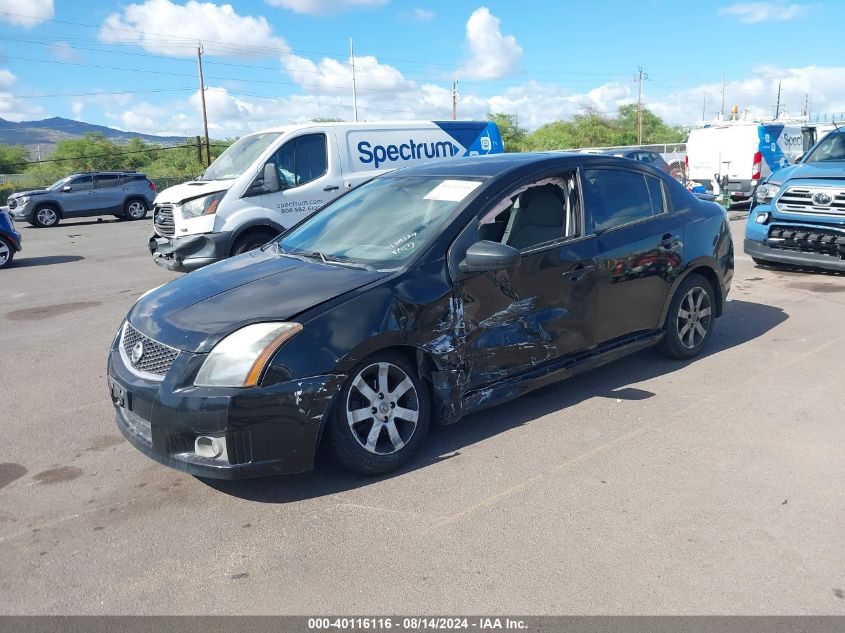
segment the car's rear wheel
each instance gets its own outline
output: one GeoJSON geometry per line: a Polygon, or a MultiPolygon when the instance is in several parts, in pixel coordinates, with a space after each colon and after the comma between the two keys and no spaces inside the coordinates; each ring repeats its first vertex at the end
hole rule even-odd
{"type": "Polygon", "coordinates": [[[33,213],[33,225],[38,227],[45,228],[54,226],[58,224],[60,219],[58,212],[53,206],[44,205],[37,208],[33,213]]]}
{"type": "Polygon", "coordinates": [[[126,201],[124,208],[124,215],[131,220],[140,220],[146,217],[148,210],[146,202],[140,199],[131,199],[126,201]]]}
{"type": "Polygon", "coordinates": [[[381,474],[397,469],[409,461],[420,448],[428,432],[430,421],[430,402],[427,388],[417,375],[415,368],[401,355],[389,352],[376,355],[359,364],[350,374],[333,408],[330,424],[330,443],[337,458],[347,469],[366,474],[381,474]]]}
{"type": "Polygon", "coordinates": [[[704,276],[693,273],[686,278],[678,288],[671,302],[664,326],[664,335],[658,347],[661,354],[674,359],[690,359],[700,354],[712,334],[715,318],[715,298],[713,286],[704,276]]]}
{"type": "Polygon", "coordinates": [[[4,238],[0,236],[0,269],[2,269],[11,266],[15,253],[14,247],[4,238]]]}

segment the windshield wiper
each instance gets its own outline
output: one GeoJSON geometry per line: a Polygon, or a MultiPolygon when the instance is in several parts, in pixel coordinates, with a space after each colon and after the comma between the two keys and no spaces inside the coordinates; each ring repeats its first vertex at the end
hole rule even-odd
{"type": "Polygon", "coordinates": [[[375,270],[375,268],[367,264],[341,259],[329,259],[321,252],[317,251],[299,250],[295,253],[285,251],[278,242],[278,254],[301,259],[305,258],[323,263],[329,265],[336,265],[365,270],[375,270]]]}

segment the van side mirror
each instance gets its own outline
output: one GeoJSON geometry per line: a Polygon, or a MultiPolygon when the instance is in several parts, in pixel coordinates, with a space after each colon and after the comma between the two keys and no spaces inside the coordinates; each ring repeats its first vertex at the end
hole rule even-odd
{"type": "Polygon", "coordinates": [[[803,153],[794,159],[793,164],[797,164],[801,162],[805,156],[806,154],[807,153],[803,153]]]}
{"type": "Polygon", "coordinates": [[[262,172],[257,176],[244,195],[247,196],[252,196],[270,193],[274,193],[282,190],[280,179],[274,164],[270,163],[266,163],[263,167],[262,172]]]}
{"type": "Polygon", "coordinates": [[[459,263],[459,270],[464,273],[484,272],[511,269],[518,267],[521,263],[521,255],[518,249],[501,243],[485,240],[481,240],[472,245],[467,249],[465,259],[459,263]]]}

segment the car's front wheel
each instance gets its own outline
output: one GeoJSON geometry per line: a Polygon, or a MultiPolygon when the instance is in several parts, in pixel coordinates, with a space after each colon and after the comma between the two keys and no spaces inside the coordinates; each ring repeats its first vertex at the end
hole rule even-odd
{"type": "Polygon", "coordinates": [[[33,220],[32,225],[43,228],[55,226],[59,223],[59,215],[55,208],[47,205],[40,206],[33,213],[33,220]]]}
{"type": "Polygon", "coordinates": [[[671,302],[664,326],[664,335],[658,347],[661,354],[674,359],[689,359],[698,355],[704,348],[712,333],[715,320],[715,298],[713,286],[704,276],[693,273],[682,282],[676,291],[671,302]]]}
{"type": "Polygon", "coordinates": [[[363,474],[381,474],[397,469],[409,461],[420,448],[428,432],[430,421],[430,401],[427,387],[420,379],[411,363],[399,354],[387,352],[372,357],[358,365],[350,374],[334,406],[330,422],[330,442],[337,459],[347,468],[363,474]]]}
{"type": "Polygon", "coordinates": [[[0,269],[6,268],[12,264],[15,252],[14,247],[4,238],[0,236],[0,269]]]}

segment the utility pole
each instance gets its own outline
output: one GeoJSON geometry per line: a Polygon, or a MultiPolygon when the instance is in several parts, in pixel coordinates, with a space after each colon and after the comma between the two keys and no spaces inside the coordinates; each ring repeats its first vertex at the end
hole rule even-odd
{"type": "Polygon", "coordinates": [[[201,98],[203,119],[206,148],[206,165],[210,166],[211,162],[210,153],[210,145],[208,129],[206,103],[204,92],[204,84],[202,64],[202,45],[200,42],[197,48],[197,53],[199,76],[201,98]]]}
{"type": "Polygon", "coordinates": [[[638,67],[638,74],[636,78],[638,85],[637,117],[637,145],[642,145],[642,84],[643,80],[648,80],[648,75],[643,71],[642,67],[638,67]]]}
{"type": "Polygon", "coordinates": [[[775,115],[775,120],[779,119],[780,110],[781,90],[781,82],[779,82],[778,86],[778,90],[776,106],[775,115]]]}
{"type": "Polygon", "coordinates": [[[725,101],[726,81],[726,77],[723,72],[723,78],[721,94],[721,119],[724,120],[725,110],[725,101]]]}
{"type": "Polygon", "coordinates": [[[353,105],[353,111],[354,121],[358,122],[357,99],[356,73],[355,71],[355,60],[353,42],[353,38],[350,36],[349,40],[350,50],[352,77],[353,105]]]}
{"type": "Polygon", "coordinates": [[[456,77],[452,83],[452,120],[457,120],[457,108],[458,86],[458,81],[456,77]]]}
{"type": "Polygon", "coordinates": [[[805,99],[804,114],[807,118],[809,122],[809,118],[810,114],[809,107],[809,95],[808,93],[805,95],[805,99]]]}
{"type": "Polygon", "coordinates": [[[706,96],[703,97],[702,114],[702,122],[706,120],[706,96]]]}
{"type": "Polygon", "coordinates": [[[202,155],[202,146],[201,139],[198,134],[195,138],[196,153],[197,161],[198,163],[202,164],[203,160],[202,155]]]}

